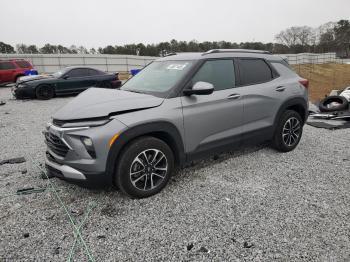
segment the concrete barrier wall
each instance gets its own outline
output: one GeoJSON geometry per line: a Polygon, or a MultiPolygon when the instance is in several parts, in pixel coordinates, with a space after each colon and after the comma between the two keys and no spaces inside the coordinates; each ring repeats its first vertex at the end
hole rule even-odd
{"type": "MultiPolygon", "coordinates": [[[[29,60],[39,72],[51,73],[68,66],[90,66],[108,72],[126,72],[132,69],[137,69],[142,68],[158,57],[125,55],[107,55],[97,54],[99,55],[81,54],[0,54],[0,59],[16,58],[29,60]]],[[[303,53],[299,54],[282,54],[281,56],[287,58],[290,64],[306,64],[310,63],[313,64],[317,63],[319,64],[333,62],[340,62],[341,60],[336,58],[336,53],[330,53],[316,54],[312,53],[303,53]]]]}
{"type": "Polygon", "coordinates": [[[124,72],[129,71],[132,69],[137,69],[142,68],[149,63],[155,59],[155,57],[142,56],[122,55],[95,55],[67,54],[60,54],[62,55],[54,54],[0,54],[0,59],[25,59],[31,62],[36,69],[41,72],[51,73],[57,71],[61,68],[69,66],[90,66],[99,69],[103,71],[112,72],[124,72]]]}

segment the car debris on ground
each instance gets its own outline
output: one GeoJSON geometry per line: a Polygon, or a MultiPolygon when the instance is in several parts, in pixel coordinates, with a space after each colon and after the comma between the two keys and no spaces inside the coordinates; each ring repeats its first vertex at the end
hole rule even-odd
{"type": "Polygon", "coordinates": [[[350,86],[341,91],[337,90],[333,90],[329,95],[316,104],[309,103],[309,117],[307,123],[312,126],[319,128],[333,129],[337,129],[350,128],[350,86]]]}
{"type": "Polygon", "coordinates": [[[14,158],[2,160],[0,161],[0,165],[7,164],[16,164],[26,162],[26,159],[23,157],[16,157],[18,158],[14,158]]]}

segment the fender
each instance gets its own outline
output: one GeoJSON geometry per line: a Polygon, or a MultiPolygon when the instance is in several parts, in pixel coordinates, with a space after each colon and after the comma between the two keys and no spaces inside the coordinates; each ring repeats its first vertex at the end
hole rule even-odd
{"type": "Polygon", "coordinates": [[[106,173],[113,183],[114,171],[115,173],[116,164],[115,164],[119,157],[121,152],[127,143],[138,137],[148,135],[152,135],[159,138],[158,134],[165,134],[168,139],[168,143],[174,152],[174,156],[179,165],[182,165],[185,161],[184,144],[182,138],[178,129],[171,123],[163,121],[156,121],[158,122],[153,122],[139,125],[132,127],[121,133],[110,149],[108,155],[106,169],[106,173]]]}
{"type": "Polygon", "coordinates": [[[277,123],[284,111],[286,111],[286,109],[290,107],[297,106],[303,108],[304,114],[304,122],[305,124],[308,114],[308,107],[307,103],[304,98],[299,97],[295,97],[284,102],[280,107],[275,117],[274,122],[274,129],[277,125],[277,123]]]}

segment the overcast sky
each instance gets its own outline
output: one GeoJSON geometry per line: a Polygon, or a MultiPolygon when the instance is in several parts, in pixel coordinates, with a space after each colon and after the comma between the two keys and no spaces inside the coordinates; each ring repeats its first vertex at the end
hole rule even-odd
{"type": "Polygon", "coordinates": [[[350,0],[220,0],[178,0],[174,1],[160,0],[36,0],[29,1],[25,0],[8,1],[0,0],[0,40],[13,45],[17,43],[34,44],[41,46],[46,43],[67,45],[82,45],[89,48],[110,45],[119,45],[131,43],[156,43],[173,39],[189,41],[195,39],[199,41],[218,41],[222,40],[234,42],[255,41],[267,42],[274,41],[274,36],[280,31],[288,27],[306,25],[314,27],[329,21],[337,21],[341,19],[350,19],[350,0]]]}

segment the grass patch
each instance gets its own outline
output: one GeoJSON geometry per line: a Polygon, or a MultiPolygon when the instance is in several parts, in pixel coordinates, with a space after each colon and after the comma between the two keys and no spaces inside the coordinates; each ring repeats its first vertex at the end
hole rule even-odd
{"type": "Polygon", "coordinates": [[[323,98],[327,95],[333,90],[341,90],[349,86],[350,86],[350,64],[342,64],[330,63],[328,64],[311,64],[293,65],[293,67],[298,74],[302,77],[307,79],[310,81],[309,92],[309,99],[314,102],[319,100],[323,98]]]}

